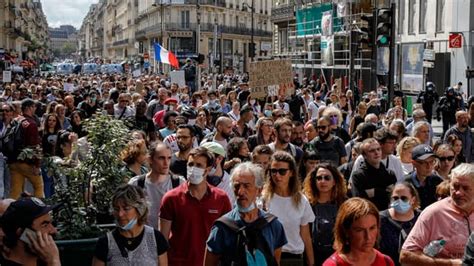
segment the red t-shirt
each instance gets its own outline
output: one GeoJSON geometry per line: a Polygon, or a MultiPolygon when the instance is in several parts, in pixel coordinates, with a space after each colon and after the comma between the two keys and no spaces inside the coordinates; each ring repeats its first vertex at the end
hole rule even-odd
{"type": "Polygon", "coordinates": [[[190,266],[197,265],[202,266],[204,260],[204,256],[206,245],[206,241],[210,233],[210,230],[215,220],[231,210],[231,204],[227,195],[223,190],[208,185],[208,189],[206,194],[200,201],[190,195],[188,191],[188,183],[186,182],[178,187],[166,193],[162,200],[160,211],[160,218],[171,221],[171,234],[169,240],[168,260],[170,265],[177,265],[190,266]]]}
{"type": "MultiPolygon", "coordinates": [[[[351,264],[350,264],[344,260],[342,258],[337,252],[334,252],[323,264],[323,266],[351,266],[351,264]]],[[[394,264],[393,260],[389,257],[383,254],[377,250],[375,250],[376,253],[376,257],[374,261],[370,266],[394,266],[394,264]]]]}

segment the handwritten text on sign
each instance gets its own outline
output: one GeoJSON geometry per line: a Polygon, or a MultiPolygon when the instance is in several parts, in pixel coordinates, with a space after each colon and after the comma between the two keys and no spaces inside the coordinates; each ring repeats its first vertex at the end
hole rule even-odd
{"type": "Polygon", "coordinates": [[[250,71],[249,84],[252,98],[264,98],[268,96],[276,96],[280,94],[284,94],[288,96],[292,95],[294,92],[293,75],[290,60],[276,60],[274,61],[266,61],[252,62],[250,65],[250,71]]]}

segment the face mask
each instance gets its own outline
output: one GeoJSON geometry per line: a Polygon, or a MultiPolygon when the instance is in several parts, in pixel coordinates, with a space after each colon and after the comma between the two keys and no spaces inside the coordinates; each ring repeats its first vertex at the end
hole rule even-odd
{"type": "Polygon", "coordinates": [[[98,99],[95,97],[91,97],[91,101],[94,102],[98,99]]]}
{"type": "Polygon", "coordinates": [[[196,167],[193,167],[187,166],[187,178],[190,183],[195,185],[200,184],[203,180],[203,175],[205,171],[205,169],[196,167]]]}
{"type": "Polygon", "coordinates": [[[321,97],[316,97],[316,99],[317,101],[321,100],[321,97]]]}
{"type": "Polygon", "coordinates": [[[397,200],[392,202],[390,205],[391,208],[395,208],[393,209],[398,213],[404,214],[408,212],[410,210],[411,206],[409,202],[401,201],[403,200],[399,199],[397,200]]]}
{"type": "Polygon", "coordinates": [[[212,185],[214,186],[218,186],[221,182],[222,181],[222,177],[209,174],[207,177],[207,182],[212,185]]]}
{"type": "Polygon", "coordinates": [[[214,104],[216,103],[216,100],[209,100],[209,104],[213,105],[214,104]]]}
{"type": "Polygon", "coordinates": [[[189,119],[188,122],[188,124],[192,126],[193,125],[195,125],[196,119],[189,119]]]}
{"type": "Polygon", "coordinates": [[[188,105],[189,103],[189,101],[182,101],[181,103],[184,105],[188,105]]]}
{"type": "Polygon", "coordinates": [[[236,204],[238,211],[243,213],[247,213],[251,211],[256,208],[256,206],[255,202],[252,202],[250,206],[246,207],[247,208],[241,207],[236,201],[236,204]]]}
{"type": "Polygon", "coordinates": [[[265,110],[264,113],[266,117],[271,117],[272,115],[272,111],[270,110],[265,110]]]}
{"type": "Polygon", "coordinates": [[[250,100],[250,104],[253,105],[254,105],[256,101],[254,100],[250,100]]]}
{"type": "Polygon", "coordinates": [[[168,110],[170,111],[174,111],[174,106],[168,106],[168,110]]]}
{"type": "Polygon", "coordinates": [[[132,219],[129,223],[128,222],[125,226],[121,226],[117,223],[119,222],[116,222],[117,226],[121,229],[125,231],[129,231],[130,230],[135,226],[137,222],[137,218],[132,219]]]}
{"type": "Polygon", "coordinates": [[[331,123],[333,125],[337,125],[338,123],[338,117],[330,117],[331,123]]]}

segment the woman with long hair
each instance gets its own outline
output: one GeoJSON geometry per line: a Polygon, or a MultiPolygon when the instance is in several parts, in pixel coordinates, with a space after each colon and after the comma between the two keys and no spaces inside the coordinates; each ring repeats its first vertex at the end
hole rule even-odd
{"type": "Polygon", "coordinates": [[[455,166],[456,166],[466,161],[464,156],[462,152],[463,145],[462,141],[457,135],[453,134],[452,134],[447,137],[447,143],[451,145],[453,149],[455,156],[455,166]]]}
{"type": "Polygon", "coordinates": [[[253,135],[248,138],[248,143],[250,151],[253,151],[254,148],[259,145],[265,145],[269,144],[274,141],[273,121],[271,118],[267,117],[262,117],[258,119],[256,126],[256,134],[253,135]]]}
{"type": "Polygon", "coordinates": [[[367,104],[364,102],[360,102],[358,105],[357,109],[357,113],[353,116],[350,122],[349,129],[349,134],[352,135],[356,130],[357,125],[364,122],[365,117],[367,113],[367,104]]]}
{"type": "Polygon", "coordinates": [[[44,120],[41,126],[40,133],[42,140],[42,151],[45,156],[53,156],[55,151],[57,139],[57,134],[61,127],[57,117],[54,113],[49,113],[44,116],[44,120]]]}
{"type": "Polygon", "coordinates": [[[419,211],[420,203],[418,194],[414,186],[411,183],[403,182],[395,185],[390,193],[390,204],[388,209],[380,212],[380,241],[380,251],[385,254],[389,255],[394,261],[396,265],[400,265],[399,260],[400,251],[405,240],[418,218],[421,212],[419,211]]]}
{"type": "Polygon", "coordinates": [[[304,182],[303,190],[311,205],[315,216],[315,221],[312,225],[312,231],[313,247],[316,265],[320,265],[335,251],[332,247],[334,238],[332,234],[339,206],[346,200],[347,187],[341,173],[332,165],[328,163],[322,163],[317,165],[315,169],[308,174],[304,182]]]}
{"type": "Polygon", "coordinates": [[[122,151],[120,157],[125,164],[126,165],[122,168],[122,172],[125,173],[127,179],[129,180],[135,176],[146,174],[148,170],[145,164],[148,158],[148,152],[146,146],[145,141],[140,139],[141,140],[134,139],[129,142],[122,151]]]}
{"type": "Polygon", "coordinates": [[[303,265],[303,254],[306,254],[306,263],[309,265],[314,265],[314,257],[310,229],[310,223],[314,222],[315,217],[309,202],[302,192],[296,163],[294,158],[289,153],[282,151],[277,151],[271,156],[270,166],[267,172],[268,176],[262,192],[264,205],[268,211],[278,217],[284,228],[287,236],[288,243],[282,247],[281,261],[281,265],[303,265]]]}
{"type": "Polygon", "coordinates": [[[334,247],[336,251],[323,264],[323,266],[348,266],[352,265],[379,266],[385,265],[394,266],[393,260],[388,256],[383,254],[375,248],[380,230],[380,218],[378,209],[373,203],[365,199],[355,197],[345,201],[339,208],[334,229],[334,247]]]}
{"type": "Polygon", "coordinates": [[[71,113],[71,131],[72,131],[77,134],[79,138],[81,138],[88,135],[87,134],[87,133],[83,127],[82,122],[84,118],[83,119],[83,115],[81,111],[76,110],[71,113]]]}

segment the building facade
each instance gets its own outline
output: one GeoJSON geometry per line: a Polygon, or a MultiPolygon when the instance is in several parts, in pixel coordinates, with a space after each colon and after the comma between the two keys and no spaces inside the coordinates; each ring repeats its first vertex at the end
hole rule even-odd
{"type": "Polygon", "coordinates": [[[77,46],[77,30],[73,26],[69,25],[62,25],[58,28],[49,28],[49,36],[51,44],[50,48],[55,56],[61,58],[72,58],[76,56],[77,46]]]}
{"type": "Polygon", "coordinates": [[[40,0],[3,0],[0,6],[0,62],[8,64],[19,64],[24,60],[29,60],[32,62],[38,63],[43,60],[47,59],[49,46],[48,26],[46,18],[43,12],[40,0]]]}
{"type": "Polygon", "coordinates": [[[271,9],[271,0],[248,0],[244,1],[236,0],[133,0],[105,0],[99,2],[95,8],[86,17],[81,28],[81,47],[87,56],[92,55],[91,42],[89,25],[101,25],[96,23],[97,18],[92,15],[104,9],[104,23],[105,32],[104,44],[106,52],[102,57],[113,61],[129,59],[139,61],[147,52],[152,60],[154,56],[153,44],[158,43],[175,53],[179,60],[183,61],[188,57],[197,58],[198,54],[204,54],[206,59],[202,66],[209,69],[215,65],[220,71],[231,69],[245,70],[250,59],[251,54],[249,49],[253,33],[253,38],[255,45],[255,58],[270,56],[272,47],[272,26],[270,21],[271,9]],[[102,2],[106,4],[99,9],[102,2]],[[200,32],[198,39],[196,32],[200,32]]]}

